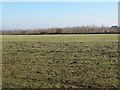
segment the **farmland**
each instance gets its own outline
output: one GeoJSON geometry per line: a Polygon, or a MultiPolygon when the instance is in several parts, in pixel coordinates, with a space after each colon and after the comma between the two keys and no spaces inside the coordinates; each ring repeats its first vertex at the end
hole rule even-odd
{"type": "Polygon", "coordinates": [[[2,38],[2,52],[3,68],[2,66],[3,72],[3,82],[3,88],[117,88],[118,86],[118,79],[119,81],[118,72],[118,39],[118,35],[116,34],[82,34],[80,35],[3,35],[2,38]]]}

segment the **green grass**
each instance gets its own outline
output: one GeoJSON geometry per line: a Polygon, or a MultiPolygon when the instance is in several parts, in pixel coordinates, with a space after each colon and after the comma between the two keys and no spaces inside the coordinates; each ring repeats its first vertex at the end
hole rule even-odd
{"type": "Polygon", "coordinates": [[[32,42],[81,42],[79,41],[88,42],[117,42],[118,40],[118,34],[101,34],[103,35],[99,34],[88,34],[74,35],[76,34],[71,35],[67,34],[69,35],[11,35],[13,36],[9,35],[3,35],[2,38],[3,36],[3,41],[16,41],[21,42],[19,41],[25,42],[23,41],[32,42]]]}
{"type": "Polygon", "coordinates": [[[116,34],[103,34],[87,35],[82,34],[83,35],[30,35],[3,35],[2,37],[3,43],[3,55],[2,53],[3,59],[3,88],[57,88],[108,88],[117,88],[118,86],[118,78],[119,80],[118,73],[118,40],[118,35],[116,34]]]}

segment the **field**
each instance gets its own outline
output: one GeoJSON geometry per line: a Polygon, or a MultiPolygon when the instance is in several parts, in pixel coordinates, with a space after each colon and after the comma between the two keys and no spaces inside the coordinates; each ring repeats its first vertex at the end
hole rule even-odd
{"type": "Polygon", "coordinates": [[[2,38],[2,48],[3,48],[2,52],[3,68],[3,88],[118,88],[119,83],[118,82],[119,79],[118,74],[119,73],[118,68],[118,35],[116,34],[83,34],[79,35],[27,35],[3,35],[2,38]]]}

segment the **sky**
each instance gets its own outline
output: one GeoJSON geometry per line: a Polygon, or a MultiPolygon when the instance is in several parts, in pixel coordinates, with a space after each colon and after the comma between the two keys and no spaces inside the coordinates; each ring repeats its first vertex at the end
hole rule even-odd
{"type": "Polygon", "coordinates": [[[3,2],[118,2],[120,0],[0,0],[3,2]]]}
{"type": "Polygon", "coordinates": [[[36,29],[47,28],[62,27],[66,27],[83,26],[93,26],[91,25],[100,26],[108,26],[117,25],[118,23],[118,3],[116,2],[3,2],[2,5],[2,29],[5,30],[24,29],[36,29]]]}
{"type": "Polygon", "coordinates": [[[118,27],[120,27],[120,0],[118,3],[118,27]]]}

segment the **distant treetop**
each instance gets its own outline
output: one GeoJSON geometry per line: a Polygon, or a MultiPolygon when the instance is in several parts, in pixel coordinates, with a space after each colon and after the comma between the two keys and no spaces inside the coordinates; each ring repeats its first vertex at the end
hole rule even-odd
{"type": "Polygon", "coordinates": [[[117,26],[111,26],[111,29],[115,29],[119,27],[117,26]]]}

